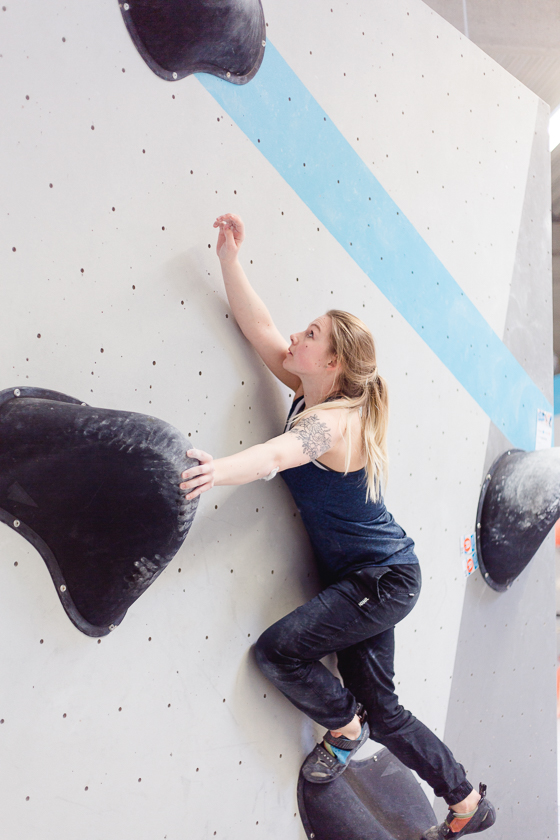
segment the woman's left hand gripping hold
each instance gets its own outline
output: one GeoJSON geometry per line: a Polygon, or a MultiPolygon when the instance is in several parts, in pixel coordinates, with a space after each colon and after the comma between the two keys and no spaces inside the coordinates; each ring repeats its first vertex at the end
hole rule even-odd
{"type": "Polygon", "coordinates": [[[200,464],[189,469],[182,473],[182,477],[183,481],[180,485],[180,489],[189,491],[185,498],[191,500],[210,489],[214,486],[214,459],[210,454],[198,449],[192,449],[187,451],[187,456],[198,460],[200,464]]]}

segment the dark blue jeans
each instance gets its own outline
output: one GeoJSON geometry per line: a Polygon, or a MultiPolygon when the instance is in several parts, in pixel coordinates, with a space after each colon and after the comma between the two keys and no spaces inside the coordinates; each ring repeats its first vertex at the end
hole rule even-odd
{"type": "Polygon", "coordinates": [[[399,704],[394,685],[394,626],[409,613],[417,601],[421,584],[421,576],[418,564],[363,568],[323,590],[320,594],[267,629],[256,643],[255,652],[260,669],[295,706],[319,724],[333,731],[352,721],[359,700],[367,711],[372,739],[384,745],[407,766],[430,784],[437,796],[443,797],[450,806],[464,799],[472,789],[464,770],[441,740],[399,704]],[[338,659],[338,666],[344,685],[318,660],[335,651],[338,659]]]}

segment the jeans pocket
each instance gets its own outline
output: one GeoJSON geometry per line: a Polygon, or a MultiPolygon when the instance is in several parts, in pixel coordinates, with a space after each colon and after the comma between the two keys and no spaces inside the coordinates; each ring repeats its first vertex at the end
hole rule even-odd
{"type": "Polygon", "coordinates": [[[360,590],[364,595],[358,606],[365,606],[369,603],[382,603],[385,599],[385,594],[381,582],[382,578],[390,571],[390,567],[366,567],[356,571],[353,574],[359,585],[360,590]]]}
{"type": "Polygon", "coordinates": [[[376,604],[392,610],[395,615],[395,623],[405,617],[414,607],[419,597],[421,585],[421,577],[419,566],[410,564],[379,567],[367,567],[354,573],[360,588],[366,596],[359,604],[364,610],[375,608],[376,604]]]}

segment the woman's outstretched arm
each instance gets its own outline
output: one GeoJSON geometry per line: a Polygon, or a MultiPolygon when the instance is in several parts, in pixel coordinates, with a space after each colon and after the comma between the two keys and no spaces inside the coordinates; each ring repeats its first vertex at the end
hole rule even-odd
{"type": "Polygon", "coordinates": [[[195,449],[187,451],[187,455],[200,461],[199,465],[191,468],[182,474],[181,489],[187,491],[186,498],[190,500],[215,486],[230,485],[242,485],[268,476],[272,473],[300,466],[318,458],[338,443],[342,437],[346,411],[342,409],[323,410],[319,409],[299,422],[289,431],[266,442],[249,448],[233,455],[214,460],[208,453],[195,449]]]}
{"type": "Polygon", "coordinates": [[[245,235],[243,221],[237,216],[230,213],[218,217],[214,223],[214,227],[219,229],[216,251],[220,261],[227,297],[236,321],[245,336],[274,375],[295,392],[301,383],[298,377],[284,370],[283,363],[289,346],[275,325],[267,308],[250,284],[238,259],[239,251],[245,235]]]}

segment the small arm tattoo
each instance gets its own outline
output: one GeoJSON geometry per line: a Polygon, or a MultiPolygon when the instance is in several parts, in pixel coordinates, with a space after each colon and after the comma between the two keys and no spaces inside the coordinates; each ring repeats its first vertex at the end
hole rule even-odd
{"type": "Polygon", "coordinates": [[[327,424],[320,422],[317,415],[310,415],[302,420],[289,432],[293,434],[301,441],[304,454],[310,457],[311,461],[327,451],[331,448],[331,435],[327,424]]]}

